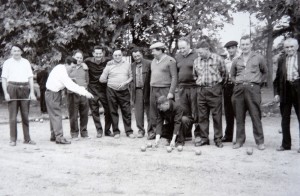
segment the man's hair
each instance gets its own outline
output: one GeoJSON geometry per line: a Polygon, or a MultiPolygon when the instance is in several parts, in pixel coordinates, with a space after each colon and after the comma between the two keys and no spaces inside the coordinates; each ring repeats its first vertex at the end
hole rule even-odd
{"type": "Polygon", "coordinates": [[[81,55],[84,56],[82,51],[80,50],[76,50],[73,52],[73,56],[74,56],[78,53],[79,53],[83,54],[81,55]]]}
{"type": "Polygon", "coordinates": [[[241,37],[240,40],[241,42],[241,40],[245,40],[249,39],[251,42],[251,37],[249,35],[245,35],[241,37]]]}
{"type": "Polygon", "coordinates": [[[190,44],[190,39],[187,37],[182,37],[178,39],[178,42],[183,41],[187,43],[189,46],[190,44]]]}
{"type": "Polygon", "coordinates": [[[159,106],[169,101],[166,96],[163,95],[159,97],[157,101],[157,105],[159,106]]]}
{"type": "Polygon", "coordinates": [[[15,47],[19,48],[22,52],[24,52],[23,48],[20,44],[14,43],[13,43],[11,47],[11,50],[14,46],[15,47]]]}
{"type": "Polygon", "coordinates": [[[157,47],[159,48],[153,48],[156,50],[161,50],[163,54],[164,52],[165,54],[166,48],[163,48],[157,47]]]}
{"type": "Polygon", "coordinates": [[[77,60],[70,56],[69,56],[65,59],[65,63],[69,65],[73,64],[71,63],[77,64],[77,60]]]}
{"type": "Polygon", "coordinates": [[[102,50],[104,53],[105,49],[105,48],[99,45],[95,45],[97,46],[94,46],[93,51],[98,50],[102,50]]]}
{"type": "Polygon", "coordinates": [[[284,46],[286,42],[287,43],[290,43],[297,47],[299,47],[299,44],[297,39],[293,38],[286,38],[288,39],[284,40],[284,46]]]}
{"type": "Polygon", "coordinates": [[[138,52],[143,55],[143,52],[141,48],[135,47],[137,48],[134,48],[132,49],[132,53],[134,53],[138,52]]]}

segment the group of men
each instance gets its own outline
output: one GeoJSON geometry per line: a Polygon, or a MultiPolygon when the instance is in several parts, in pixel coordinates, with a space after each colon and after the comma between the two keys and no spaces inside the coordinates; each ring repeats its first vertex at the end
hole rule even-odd
{"type": "MultiPolygon", "coordinates": [[[[67,144],[72,143],[63,136],[61,110],[61,92],[64,88],[68,88],[68,103],[70,118],[71,136],[76,139],[80,133],[81,137],[88,137],[87,126],[87,105],[89,105],[99,139],[103,136],[103,129],[100,119],[99,107],[103,105],[105,121],[104,132],[105,136],[120,138],[118,106],[120,107],[126,136],[130,138],[143,138],[147,134],[147,140],[155,139],[155,145],[159,144],[161,137],[166,138],[167,144],[173,147],[181,145],[192,138],[192,128],[194,124],[195,146],[209,145],[209,115],[212,114],[214,133],[214,142],[217,147],[222,148],[224,142],[233,142],[234,120],[236,118],[236,141],[233,146],[233,150],[242,147],[246,140],[245,127],[246,112],[248,111],[252,121],[254,138],[259,150],[265,150],[263,129],[261,119],[261,87],[268,74],[266,62],[262,55],[252,51],[252,44],[249,36],[243,36],[240,40],[240,46],[241,54],[238,53],[238,42],[232,41],[225,44],[229,57],[225,59],[212,52],[212,47],[208,41],[200,41],[193,50],[189,39],[181,38],[178,42],[178,53],[175,58],[166,54],[166,47],[162,42],[151,44],[150,49],[154,58],[152,62],[144,59],[142,50],[137,48],[132,51],[134,61],[131,65],[123,59],[122,51],[117,49],[113,52],[112,59],[105,57],[105,49],[99,46],[94,47],[93,56],[84,60],[82,51],[76,51],[72,57],[67,57],[65,63],[57,66],[50,72],[46,85],[45,98],[50,121],[51,133],[51,140],[59,144],[67,144]],[[134,110],[138,132],[135,136],[131,125],[131,100],[134,104],[134,110]],[[223,137],[222,116],[222,104],[224,100],[224,105],[226,124],[225,133],[223,137]],[[144,125],[144,112],[147,117],[147,129],[144,125]],[[77,123],[78,111],[80,119],[80,127],[77,123]]],[[[22,48],[15,44],[12,48],[12,57],[4,63],[2,77],[5,98],[8,102],[10,116],[11,146],[16,145],[16,116],[19,105],[21,110],[25,143],[36,144],[29,138],[28,119],[29,100],[34,99],[32,74],[29,62],[21,57],[22,48]],[[25,70],[19,73],[20,69],[25,70]]],[[[277,150],[282,151],[291,149],[290,123],[291,108],[293,104],[299,121],[300,89],[300,56],[297,52],[299,46],[296,39],[290,38],[284,41],[285,54],[279,60],[277,73],[274,82],[275,101],[280,101],[282,120],[283,142],[277,150]]]]}

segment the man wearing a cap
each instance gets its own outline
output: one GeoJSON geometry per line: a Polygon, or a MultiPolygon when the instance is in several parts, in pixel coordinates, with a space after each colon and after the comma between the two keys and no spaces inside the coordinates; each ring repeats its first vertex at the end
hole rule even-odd
{"type": "Polygon", "coordinates": [[[113,60],[109,61],[104,69],[102,74],[99,80],[102,83],[107,83],[107,87],[106,91],[107,93],[109,110],[111,114],[112,119],[112,123],[114,138],[118,139],[120,136],[119,122],[118,107],[120,107],[122,115],[123,121],[124,126],[127,137],[131,138],[135,138],[133,131],[131,127],[131,113],[130,98],[129,85],[132,80],[132,76],[131,65],[123,59],[122,51],[117,49],[113,54],[113,60]]]}
{"type": "Polygon", "coordinates": [[[198,43],[196,48],[199,53],[199,57],[194,61],[194,66],[193,73],[196,80],[196,84],[198,85],[197,92],[198,116],[198,122],[200,126],[200,141],[197,137],[195,140],[195,145],[198,146],[209,145],[209,117],[210,111],[212,114],[214,130],[214,139],[215,145],[219,148],[223,148],[222,139],[222,84],[226,78],[226,70],[225,66],[224,61],[220,56],[210,51],[210,45],[205,41],[198,43]]]}
{"type": "Polygon", "coordinates": [[[184,145],[184,135],[186,135],[191,130],[193,123],[193,121],[188,117],[186,115],[183,108],[179,104],[174,101],[169,99],[165,96],[162,96],[158,98],[157,103],[159,112],[158,113],[156,134],[155,145],[157,146],[161,137],[165,138],[170,142],[170,146],[173,147],[180,145],[184,145]],[[163,123],[166,122],[166,124],[163,123]]]}
{"type": "MultiPolygon", "coordinates": [[[[197,122],[197,90],[196,92],[197,86],[193,76],[193,65],[194,61],[198,56],[197,52],[191,49],[190,42],[188,38],[180,38],[178,41],[178,46],[179,52],[176,56],[177,65],[178,71],[178,88],[179,102],[187,115],[191,120],[195,122],[195,129],[194,133],[195,137],[200,138],[200,128],[197,122]]],[[[192,137],[191,129],[186,135],[186,139],[192,137]]]]}
{"type": "MultiPolygon", "coordinates": [[[[150,95],[150,108],[151,122],[153,126],[154,130],[155,130],[155,126],[157,118],[158,109],[157,108],[157,100],[160,96],[164,95],[169,99],[174,99],[175,90],[177,83],[177,68],[175,59],[165,54],[166,47],[163,43],[159,42],[150,46],[151,51],[152,49],[152,54],[154,58],[151,64],[150,95]]],[[[148,139],[155,139],[155,131],[147,133],[148,135],[148,139]]]]}
{"type": "Polygon", "coordinates": [[[16,146],[17,136],[17,116],[19,108],[21,113],[24,139],[24,144],[35,144],[35,142],[31,140],[29,132],[29,121],[28,117],[29,113],[30,100],[37,100],[34,93],[33,76],[32,69],[29,61],[21,56],[23,51],[21,45],[16,44],[11,47],[11,57],[4,62],[2,72],[2,86],[4,94],[5,100],[8,101],[9,120],[10,132],[10,146],[16,146]]]}
{"type": "MultiPolygon", "coordinates": [[[[232,97],[234,84],[232,82],[229,73],[228,77],[225,82],[223,88],[224,109],[226,123],[226,127],[224,137],[222,138],[222,142],[232,142],[234,129],[234,112],[231,99],[232,97]]],[[[230,41],[226,43],[224,47],[228,50],[229,57],[225,59],[225,64],[227,72],[230,73],[232,62],[237,56],[237,50],[238,42],[234,41],[230,41]]]]}
{"type": "Polygon", "coordinates": [[[249,36],[243,36],[240,41],[240,46],[242,54],[235,59],[233,61],[231,69],[231,80],[235,85],[234,87],[232,101],[235,113],[236,119],[236,144],[232,147],[235,149],[242,147],[246,139],[245,128],[245,124],[246,112],[249,111],[253,126],[253,132],[256,144],[259,150],[265,150],[264,141],[264,137],[262,124],[261,119],[261,111],[260,107],[261,101],[261,84],[265,81],[267,74],[267,66],[265,60],[262,55],[256,53],[251,50],[252,46],[251,41],[249,36]]]}

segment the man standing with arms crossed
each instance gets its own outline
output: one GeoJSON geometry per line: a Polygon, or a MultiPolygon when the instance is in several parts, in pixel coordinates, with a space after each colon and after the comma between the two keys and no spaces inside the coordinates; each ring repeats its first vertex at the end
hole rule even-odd
{"type": "Polygon", "coordinates": [[[29,114],[30,100],[37,100],[34,94],[33,79],[33,75],[30,63],[27,59],[22,58],[22,54],[23,50],[21,46],[17,44],[12,45],[11,52],[12,57],[6,60],[3,65],[2,74],[2,86],[4,94],[5,100],[8,101],[9,120],[10,128],[10,146],[16,146],[17,136],[17,115],[19,108],[21,113],[23,130],[24,140],[24,144],[35,144],[35,142],[31,140],[29,132],[29,121],[28,116],[29,114]]]}
{"type": "Polygon", "coordinates": [[[234,41],[230,41],[226,43],[224,47],[228,50],[229,57],[225,59],[225,64],[227,72],[228,73],[229,73],[228,77],[225,82],[223,88],[224,111],[225,114],[226,126],[224,137],[222,138],[222,142],[232,142],[234,129],[234,112],[231,99],[232,97],[234,85],[231,80],[230,73],[232,62],[237,56],[237,50],[238,42],[234,41]]]}
{"type": "Polygon", "coordinates": [[[252,121],[253,127],[253,132],[256,144],[259,150],[265,150],[264,141],[264,137],[262,124],[261,119],[261,111],[260,107],[261,101],[261,86],[267,75],[267,68],[265,60],[261,55],[251,51],[252,46],[251,41],[249,36],[243,36],[240,41],[240,46],[242,54],[233,61],[231,71],[231,78],[235,85],[233,92],[233,96],[232,101],[235,113],[236,119],[236,143],[233,147],[233,149],[237,149],[241,147],[244,143],[246,139],[245,129],[245,125],[246,111],[248,110],[252,121]]]}
{"type": "Polygon", "coordinates": [[[150,81],[151,69],[150,71],[151,62],[143,58],[143,55],[141,49],[135,48],[137,49],[133,49],[132,54],[134,61],[131,66],[133,78],[132,84],[131,86],[132,98],[134,105],[134,107],[136,122],[138,129],[138,136],[136,137],[140,138],[144,137],[145,133],[144,122],[144,112],[146,113],[147,117],[148,125],[147,132],[153,132],[152,127],[150,122],[149,107],[150,85],[150,81]]]}
{"type": "Polygon", "coordinates": [[[154,58],[151,64],[150,96],[150,106],[151,124],[154,130],[148,133],[148,140],[155,139],[155,130],[157,119],[158,110],[157,106],[157,102],[158,98],[162,96],[162,95],[167,96],[168,99],[175,99],[175,90],[177,83],[177,70],[176,63],[175,59],[165,54],[166,47],[162,42],[158,42],[151,45],[149,50],[152,50],[152,54],[154,58]]]}
{"type": "MultiPolygon", "coordinates": [[[[190,42],[188,38],[180,38],[178,44],[179,54],[176,55],[177,66],[178,72],[178,87],[179,102],[185,113],[187,115],[186,118],[190,118],[191,122],[194,122],[195,128],[194,134],[195,138],[195,143],[200,142],[200,128],[197,122],[197,94],[197,86],[193,76],[193,65],[194,61],[198,56],[197,52],[191,49],[190,42]]],[[[189,129],[186,136],[185,134],[185,139],[192,137],[192,133],[189,129]]]]}
{"type": "Polygon", "coordinates": [[[100,102],[104,109],[105,126],[104,130],[106,136],[114,137],[110,129],[112,122],[112,121],[108,105],[107,97],[106,92],[107,85],[108,84],[99,82],[99,79],[107,63],[110,59],[104,57],[104,48],[100,46],[95,46],[93,52],[93,57],[90,57],[85,60],[85,62],[88,66],[89,78],[88,90],[93,94],[94,98],[94,99],[89,100],[90,110],[91,108],[92,115],[97,132],[97,138],[101,138],[103,135],[103,129],[100,120],[100,114],[99,110],[100,106],[100,102]]]}

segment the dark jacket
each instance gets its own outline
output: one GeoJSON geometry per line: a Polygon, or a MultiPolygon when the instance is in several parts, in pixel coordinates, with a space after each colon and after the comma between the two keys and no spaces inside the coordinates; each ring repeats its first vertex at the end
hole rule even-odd
{"type": "MultiPolygon", "coordinates": [[[[144,96],[144,102],[147,104],[149,104],[150,90],[150,78],[151,72],[150,65],[151,67],[151,62],[145,59],[144,59],[141,61],[142,65],[142,70],[144,86],[143,88],[144,96]]],[[[131,66],[133,79],[131,84],[131,88],[132,98],[133,103],[135,102],[135,98],[136,82],[136,67],[137,63],[135,62],[133,62],[131,66]]]]}
{"type": "MultiPolygon", "coordinates": [[[[277,70],[275,79],[273,83],[274,87],[274,95],[279,95],[280,97],[280,102],[284,103],[286,100],[286,86],[287,78],[286,59],[286,55],[282,55],[279,59],[278,62],[278,68],[277,70]]],[[[297,52],[298,62],[298,71],[300,77],[300,52],[297,52]]],[[[300,80],[297,80],[298,83],[300,83],[300,80]]],[[[300,87],[300,84],[299,85],[300,87]]]]}

